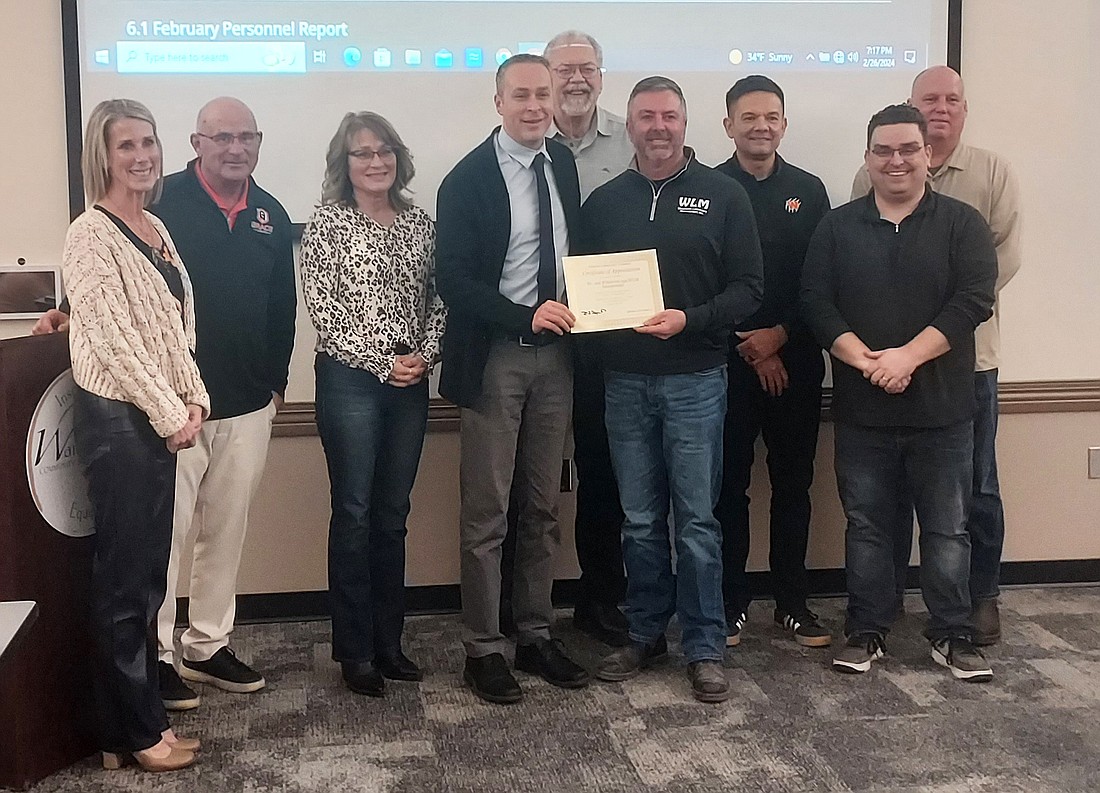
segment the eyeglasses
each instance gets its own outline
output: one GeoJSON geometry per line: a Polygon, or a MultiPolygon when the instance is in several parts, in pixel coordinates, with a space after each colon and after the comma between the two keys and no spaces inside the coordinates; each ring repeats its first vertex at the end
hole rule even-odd
{"type": "Polygon", "coordinates": [[[583,78],[587,79],[591,79],[601,72],[600,68],[597,64],[590,62],[578,64],[560,64],[552,68],[554,72],[560,79],[569,79],[576,71],[580,72],[583,78]]]}
{"type": "Polygon", "coordinates": [[[262,132],[254,132],[248,131],[236,135],[226,132],[217,133],[213,135],[208,135],[196,132],[197,136],[208,139],[221,148],[227,148],[235,142],[239,142],[243,147],[248,148],[258,146],[262,140],[262,132]]]}
{"type": "Polygon", "coordinates": [[[389,161],[395,159],[397,154],[396,148],[388,145],[384,145],[375,150],[365,148],[349,151],[348,156],[359,160],[365,163],[371,162],[376,156],[383,161],[389,161]]]}
{"type": "Polygon", "coordinates": [[[883,145],[876,145],[871,147],[870,150],[875,157],[885,161],[892,159],[895,153],[899,154],[903,160],[908,160],[913,158],[923,151],[925,147],[919,144],[913,143],[901,146],[896,148],[883,145]]]}

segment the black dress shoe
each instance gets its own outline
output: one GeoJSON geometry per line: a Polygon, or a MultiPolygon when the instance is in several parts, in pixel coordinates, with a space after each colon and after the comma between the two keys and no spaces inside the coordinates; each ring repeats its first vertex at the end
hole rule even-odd
{"type": "Polygon", "coordinates": [[[499,704],[510,704],[518,702],[522,699],[522,690],[509,669],[504,657],[497,652],[480,658],[467,657],[464,672],[464,679],[476,695],[487,701],[499,704]]]}
{"type": "Polygon", "coordinates": [[[577,629],[602,642],[614,647],[630,645],[627,620],[616,605],[591,601],[580,602],[575,606],[573,622],[577,629]]]}
{"type": "Polygon", "coordinates": [[[355,693],[375,697],[380,697],[384,695],[385,681],[382,674],[373,662],[368,661],[360,662],[341,662],[343,680],[349,689],[355,693]]]}
{"type": "Polygon", "coordinates": [[[538,643],[517,646],[515,662],[516,669],[522,671],[538,675],[553,685],[565,688],[580,688],[588,685],[590,678],[588,672],[567,657],[560,642],[549,638],[538,643]]]}
{"type": "Polygon", "coordinates": [[[377,655],[374,663],[384,678],[401,681],[417,682],[423,680],[423,675],[419,667],[399,649],[394,655],[377,655]]]}

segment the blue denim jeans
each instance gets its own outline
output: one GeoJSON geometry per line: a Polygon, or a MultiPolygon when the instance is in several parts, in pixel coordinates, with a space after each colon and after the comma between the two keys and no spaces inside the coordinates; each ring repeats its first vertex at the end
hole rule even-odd
{"type": "Polygon", "coordinates": [[[368,371],[347,367],[321,352],[316,359],[316,418],[330,477],[332,517],[330,521],[328,563],[330,604],[332,615],[332,659],[342,662],[370,661],[378,655],[392,655],[400,649],[405,607],[405,552],[406,520],[410,510],[410,494],[417,472],[426,427],[428,398],[427,381],[403,389],[383,383],[368,371]]]}
{"type": "Polygon", "coordinates": [[[651,645],[663,634],[673,613],[681,622],[683,651],[687,661],[722,660],[725,643],[725,625],[722,590],[721,529],[714,513],[722,478],[722,431],[726,405],[726,366],[696,373],[654,376],[607,372],[606,377],[606,420],[611,454],[624,514],[623,555],[627,572],[626,611],[631,639],[651,645]],[[677,554],[675,576],[672,567],[668,520],[670,500],[675,520],[673,540],[677,554]]]}
{"type": "Polygon", "coordinates": [[[995,445],[998,421],[998,369],[974,373],[977,407],[974,423],[974,461],[972,498],[967,526],[972,548],[970,590],[973,599],[984,599],[998,596],[1001,558],[1005,534],[1004,513],[999,487],[995,445]]]}
{"type": "MultiPolygon", "coordinates": [[[[1003,506],[999,489],[995,444],[998,421],[998,369],[975,372],[975,386],[977,409],[974,420],[973,487],[967,529],[971,542],[970,590],[972,600],[998,597],[1001,558],[1005,532],[1003,506]]],[[[898,507],[902,513],[898,520],[905,520],[910,529],[907,538],[902,538],[895,546],[896,579],[899,600],[904,590],[912,543],[912,500],[902,494],[898,507]]]]}
{"type": "Polygon", "coordinates": [[[837,422],[835,429],[835,467],[841,501],[847,518],[846,543],[846,569],[849,600],[845,633],[851,635],[870,632],[885,636],[893,620],[895,604],[894,544],[910,535],[910,517],[898,509],[898,492],[907,492],[912,497],[920,527],[919,544],[921,557],[920,576],[922,592],[930,617],[925,635],[931,640],[971,634],[969,577],[970,543],[966,528],[972,478],[973,424],[969,421],[941,428],[872,428],[837,422]]]}

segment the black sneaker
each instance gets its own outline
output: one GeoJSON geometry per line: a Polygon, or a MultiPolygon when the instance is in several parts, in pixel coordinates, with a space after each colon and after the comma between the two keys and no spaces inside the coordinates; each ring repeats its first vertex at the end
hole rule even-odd
{"type": "Polygon", "coordinates": [[[848,674],[857,674],[864,673],[869,670],[873,661],[882,657],[886,649],[883,637],[875,633],[862,633],[847,637],[845,645],[838,650],[834,656],[832,662],[833,667],[836,671],[848,674]]]}
{"type": "Polygon", "coordinates": [[[737,646],[740,641],[740,636],[742,629],[747,621],[747,615],[745,611],[726,611],[727,634],[726,643],[727,647],[737,646]]]}
{"type": "Polygon", "coordinates": [[[939,664],[949,669],[955,678],[968,682],[989,682],[993,677],[992,669],[982,654],[968,637],[952,637],[933,642],[932,647],[932,658],[939,664]]]}
{"type": "Polygon", "coordinates": [[[265,679],[243,662],[238,659],[229,647],[222,647],[207,661],[190,661],[184,658],[181,663],[180,674],[186,680],[211,684],[223,690],[234,693],[250,693],[262,689],[266,684],[265,679]]]}
{"type": "Polygon", "coordinates": [[[184,711],[196,708],[201,704],[201,697],[183,682],[172,664],[159,660],[158,667],[159,691],[165,710],[172,711],[184,711]]]}
{"type": "Polygon", "coordinates": [[[829,631],[819,620],[818,616],[807,609],[794,613],[776,608],[773,616],[775,623],[788,632],[792,633],[795,640],[800,645],[810,647],[824,647],[831,645],[831,635],[829,631]]]}

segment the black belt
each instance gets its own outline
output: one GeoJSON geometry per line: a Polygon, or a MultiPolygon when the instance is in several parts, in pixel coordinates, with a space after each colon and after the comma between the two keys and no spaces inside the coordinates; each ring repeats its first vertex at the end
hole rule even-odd
{"type": "Polygon", "coordinates": [[[549,331],[545,331],[537,334],[531,333],[518,335],[501,332],[496,334],[494,338],[517,344],[521,347],[544,347],[557,342],[564,337],[549,331]]]}

